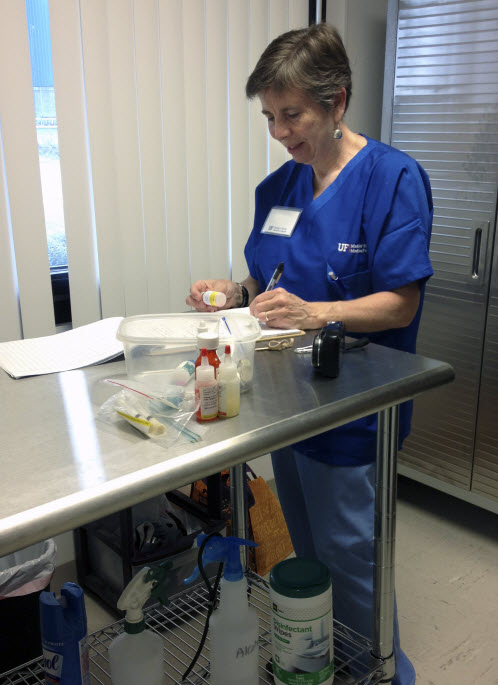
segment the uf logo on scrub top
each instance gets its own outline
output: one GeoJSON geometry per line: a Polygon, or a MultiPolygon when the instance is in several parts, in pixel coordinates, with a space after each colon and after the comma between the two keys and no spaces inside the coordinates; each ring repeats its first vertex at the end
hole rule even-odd
{"type": "Polygon", "coordinates": [[[350,244],[342,243],[338,243],[338,252],[349,252],[355,254],[367,254],[367,243],[350,244]]]}

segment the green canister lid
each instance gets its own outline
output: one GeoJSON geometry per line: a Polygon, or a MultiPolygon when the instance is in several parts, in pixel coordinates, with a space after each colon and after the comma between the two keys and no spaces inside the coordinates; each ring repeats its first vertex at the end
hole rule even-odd
{"type": "Polygon", "coordinates": [[[319,595],[327,590],[331,585],[331,580],[329,571],[326,565],[319,560],[304,558],[290,558],[276,564],[270,572],[270,587],[281,595],[293,598],[307,598],[319,595]]]}

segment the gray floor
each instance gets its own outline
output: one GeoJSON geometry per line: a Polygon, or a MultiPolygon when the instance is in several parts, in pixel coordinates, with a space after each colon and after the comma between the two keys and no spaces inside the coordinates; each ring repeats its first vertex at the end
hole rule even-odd
{"type": "Polygon", "coordinates": [[[402,645],[416,668],[418,685],[497,685],[498,680],[498,516],[407,479],[400,478],[398,489],[397,544],[397,562],[396,575],[398,607],[402,645]]]}
{"type": "MultiPolygon", "coordinates": [[[[408,479],[400,478],[398,488],[397,531],[397,564],[396,577],[399,620],[403,647],[416,668],[418,685],[498,685],[498,516],[408,479]]],[[[87,594],[87,611],[90,633],[115,620],[100,604],[87,594]]],[[[71,565],[60,568],[52,585],[56,592],[63,580],[75,580],[71,565]]]]}

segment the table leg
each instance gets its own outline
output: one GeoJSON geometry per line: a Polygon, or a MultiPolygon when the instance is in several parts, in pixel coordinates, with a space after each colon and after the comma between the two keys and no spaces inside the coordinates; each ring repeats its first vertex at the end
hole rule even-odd
{"type": "MultiPolygon", "coordinates": [[[[245,462],[230,468],[230,487],[231,519],[232,535],[241,538],[248,539],[248,528],[246,486],[247,488],[245,462]]],[[[241,560],[244,571],[248,571],[248,548],[244,545],[241,549],[241,560]]]]}
{"type": "Polygon", "coordinates": [[[397,482],[398,405],[378,412],[375,511],[374,536],[374,606],[373,655],[384,660],[383,675],[383,682],[390,682],[395,675],[395,664],[393,652],[394,586],[395,566],[395,525],[397,482]]]}

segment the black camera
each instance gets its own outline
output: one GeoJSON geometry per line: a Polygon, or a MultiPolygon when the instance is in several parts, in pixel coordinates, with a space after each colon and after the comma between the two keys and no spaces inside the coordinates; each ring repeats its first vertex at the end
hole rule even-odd
{"type": "Polygon", "coordinates": [[[328,322],[314,338],[312,348],[312,365],[316,368],[318,372],[328,377],[334,378],[338,376],[340,367],[340,355],[343,348],[344,334],[345,336],[344,324],[341,322],[328,322]]]}

